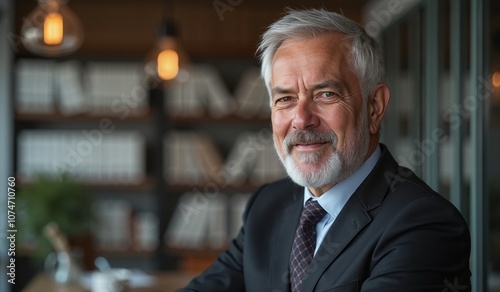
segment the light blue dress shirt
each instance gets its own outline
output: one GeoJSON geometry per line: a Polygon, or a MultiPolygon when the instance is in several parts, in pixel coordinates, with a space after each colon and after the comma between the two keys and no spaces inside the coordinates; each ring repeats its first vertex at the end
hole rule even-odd
{"type": "Polygon", "coordinates": [[[328,213],[316,224],[316,235],[317,233],[315,253],[316,253],[324,238],[331,226],[346,203],[355,191],[365,179],[375,166],[381,155],[380,145],[378,146],[372,155],[350,176],[348,178],[332,187],[318,198],[312,195],[308,188],[304,188],[304,203],[311,198],[318,201],[318,202],[328,213]]]}

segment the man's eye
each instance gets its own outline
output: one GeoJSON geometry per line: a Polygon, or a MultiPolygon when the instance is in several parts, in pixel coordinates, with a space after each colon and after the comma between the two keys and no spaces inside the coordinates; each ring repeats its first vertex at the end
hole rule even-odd
{"type": "Polygon", "coordinates": [[[332,97],[337,96],[337,94],[333,92],[321,92],[320,96],[325,97],[332,97]]]}
{"type": "Polygon", "coordinates": [[[292,101],[292,97],[288,96],[284,97],[277,99],[275,103],[277,104],[280,103],[284,103],[292,101]]]}

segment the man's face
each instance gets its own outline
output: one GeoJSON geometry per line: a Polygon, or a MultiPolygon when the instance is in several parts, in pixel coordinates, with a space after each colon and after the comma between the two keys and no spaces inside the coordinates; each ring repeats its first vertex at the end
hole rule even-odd
{"type": "Polygon", "coordinates": [[[314,195],[320,195],[355,171],[365,161],[369,146],[370,136],[367,107],[363,100],[357,76],[353,73],[348,61],[350,57],[350,46],[341,34],[328,33],[312,38],[303,39],[293,38],[286,41],[279,47],[273,59],[271,84],[272,92],[272,122],[275,146],[284,165],[292,179],[302,185],[310,188],[314,195]]]}

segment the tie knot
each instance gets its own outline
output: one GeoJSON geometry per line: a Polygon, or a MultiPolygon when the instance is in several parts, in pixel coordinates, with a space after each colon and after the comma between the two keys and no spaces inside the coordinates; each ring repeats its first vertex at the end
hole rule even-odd
{"type": "Polygon", "coordinates": [[[326,212],[317,201],[309,200],[308,200],[305,205],[300,219],[300,223],[303,225],[310,225],[315,226],[321,219],[326,213],[326,212]]]}

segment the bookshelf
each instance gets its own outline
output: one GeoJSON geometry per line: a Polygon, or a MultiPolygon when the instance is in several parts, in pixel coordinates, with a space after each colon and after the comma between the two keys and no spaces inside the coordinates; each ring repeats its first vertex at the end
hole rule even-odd
{"type": "Polygon", "coordinates": [[[94,230],[92,235],[95,254],[105,256],[120,263],[127,261],[133,266],[138,258],[154,269],[199,269],[195,262],[207,263],[226,246],[239,227],[244,206],[250,193],[263,183],[285,175],[273,150],[268,113],[267,94],[255,66],[246,60],[236,65],[230,74],[234,82],[229,86],[215,62],[199,62],[194,64],[191,77],[188,82],[142,91],[142,79],[135,61],[54,60],[20,57],[15,61],[15,169],[20,181],[27,185],[37,171],[54,172],[54,164],[64,165],[77,160],[77,164],[67,169],[91,191],[95,201],[94,212],[101,223],[94,230]],[[189,213],[194,224],[186,224],[183,206],[192,207],[195,198],[207,199],[195,213],[189,213]],[[114,91],[106,88],[106,83],[112,85],[114,91]],[[182,247],[183,253],[172,252],[182,247]],[[234,79],[235,70],[240,79],[234,79]]]}
{"type": "MultiPolygon", "coordinates": [[[[143,262],[138,267],[154,267],[151,261],[158,244],[158,213],[150,207],[156,199],[154,189],[157,179],[151,172],[148,159],[151,145],[154,141],[149,128],[154,127],[155,112],[150,110],[146,90],[141,89],[141,62],[133,60],[106,61],[74,58],[61,60],[38,58],[30,56],[18,56],[14,63],[14,81],[13,100],[15,137],[14,142],[14,171],[21,185],[29,186],[39,171],[56,176],[65,172],[84,185],[94,202],[95,216],[100,222],[93,227],[93,231],[86,245],[90,247],[92,256],[101,255],[107,256],[111,261],[118,260],[132,262],[143,262]],[[108,222],[108,232],[98,228],[102,222],[108,222]],[[104,211],[98,208],[99,203],[110,207],[104,211]],[[102,238],[109,238],[111,242],[103,242],[102,238]]],[[[93,261],[84,260],[86,268],[92,268],[93,261]]]]}
{"type": "MultiPolygon", "coordinates": [[[[214,113],[210,108],[210,104],[202,99],[211,98],[210,94],[189,97],[200,102],[202,108],[193,108],[193,113],[185,113],[179,114],[180,110],[171,107],[180,105],[175,101],[170,101],[172,90],[164,92],[167,111],[166,120],[169,126],[168,137],[163,141],[166,148],[168,167],[164,168],[166,191],[175,196],[174,205],[163,233],[164,249],[167,255],[177,255],[180,259],[178,268],[184,271],[198,272],[208,266],[220,252],[226,248],[241,226],[241,216],[249,196],[263,183],[285,176],[280,163],[274,152],[270,127],[267,93],[258,75],[255,67],[251,65],[240,69],[238,73],[239,79],[234,82],[231,89],[205,89],[206,86],[227,86],[220,77],[209,77],[210,82],[196,82],[191,92],[227,92],[223,95],[232,100],[219,102],[230,108],[214,113]],[[183,168],[183,163],[189,167],[183,168]]],[[[203,64],[204,74],[221,74],[217,69],[207,69],[207,65],[203,64]]]]}

